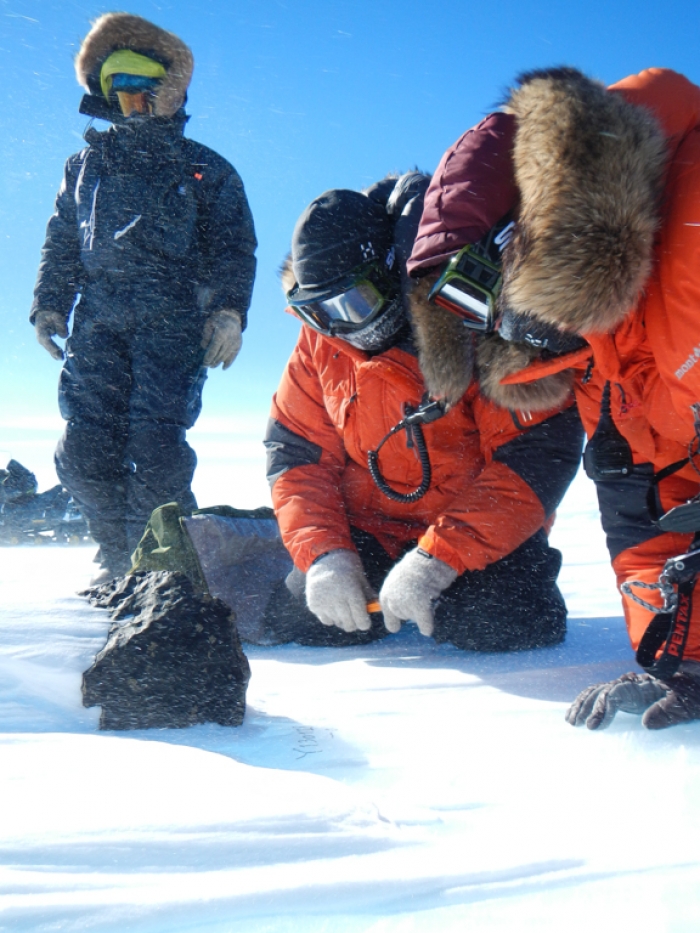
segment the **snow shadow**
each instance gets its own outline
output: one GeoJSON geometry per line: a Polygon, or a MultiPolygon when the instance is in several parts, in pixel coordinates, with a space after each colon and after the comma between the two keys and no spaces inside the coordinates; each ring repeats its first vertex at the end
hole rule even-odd
{"type": "Polygon", "coordinates": [[[89,709],[83,708],[80,687],[80,675],[76,669],[61,669],[49,664],[14,658],[9,659],[1,658],[0,663],[0,721],[3,733],[91,733],[97,730],[100,712],[98,708],[89,709]]]}
{"type": "Polygon", "coordinates": [[[233,729],[212,724],[174,730],[131,732],[130,737],[161,741],[197,748],[226,756],[244,764],[265,768],[316,774],[326,776],[330,773],[360,772],[368,767],[367,757],[358,747],[342,739],[336,730],[301,722],[288,717],[272,715],[257,710],[249,705],[242,726],[233,729]]]}
{"type": "MultiPolygon", "coordinates": [[[[343,660],[360,660],[372,666],[410,669],[449,670],[477,677],[484,683],[518,696],[556,702],[569,702],[584,688],[595,682],[610,680],[630,670],[638,670],[622,616],[603,618],[575,618],[568,621],[566,638],[562,644],[552,647],[518,652],[486,653],[463,651],[447,644],[438,645],[431,639],[421,636],[413,624],[404,625],[401,632],[369,645],[355,648],[311,648],[289,645],[267,649],[246,645],[245,650],[250,660],[274,657],[278,661],[292,664],[315,665],[333,664],[343,660]]],[[[445,686],[445,681],[424,686],[426,690],[445,686]]]]}
{"type": "MultiPolygon", "coordinates": [[[[8,910],[5,916],[13,931],[83,928],[107,931],[129,929],[131,922],[150,933],[164,933],[206,930],[210,933],[229,933],[232,929],[248,931],[299,930],[326,933],[330,930],[351,930],[356,933],[374,926],[378,918],[405,917],[409,924],[404,929],[414,929],[412,918],[417,913],[434,909],[512,898],[519,900],[542,895],[553,889],[603,880],[603,875],[591,872],[580,874],[582,861],[574,859],[553,859],[491,871],[454,871],[448,874],[400,878],[380,874],[376,877],[327,878],[327,872],[319,872],[317,877],[308,869],[303,887],[290,888],[278,879],[263,890],[254,891],[218,890],[208,897],[204,917],[200,905],[178,898],[126,907],[114,898],[109,890],[100,891],[107,904],[76,907],[58,903],[49,910],[38,905],[31,911],[30,925],[20,909],[8,910]]],[[[384,927],[380,919],[377,929],[384,927]]]]}
{"type": "MultiPolygon", "coordinates": [[[[629,642],[623,618],[569,619],[566,638],[563,643],[553,647],[516,652],[486,653],[462,651],[451,647],[435,645],[423,658],[407,657],[401,663],[422,667],[454,669],[462,673],[478,677],[481,682],[514,695],[553,702],[571,702],[581,690],[595,682],[611,680],[630,670],[639,670],[629,642]]],[[[382,659],[375,659],[370,663],[383,664],[382,659]]],[[[396,664],[393,658],[389,663],[396,664]]]]}

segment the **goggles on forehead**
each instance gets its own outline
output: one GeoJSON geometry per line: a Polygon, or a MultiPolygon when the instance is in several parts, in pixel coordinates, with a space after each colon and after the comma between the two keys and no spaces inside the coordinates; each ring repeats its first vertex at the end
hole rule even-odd
{"type": "Polygon", "coordinates": [[[515,225],[508,214],[477,243],[467,245],[449,261],[444,271],[429,293],[429,301],[458,315],[467,327],[482,332],[491,332],[495,326],[495,309],[502,282],[501,265],[501,254],[513,233],[515,225]]]}
{"type": "Polygon", "coordinates": [[[333,335],[348,334],[361,329],[373,321],[396,295],[399,286],[394,283],[375,266],[361,269],[325,290],[312,299],[297,297],[301,288],[297,285],[287,293],[287,301],[296,314],[307,324],[321,333],[333,335]]]}

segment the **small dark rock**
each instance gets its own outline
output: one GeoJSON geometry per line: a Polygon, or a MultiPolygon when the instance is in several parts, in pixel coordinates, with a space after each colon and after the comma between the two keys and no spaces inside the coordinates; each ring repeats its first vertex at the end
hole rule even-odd
{"type": "Polygon", "coordinates": [[[207,722],[236,727],[243,721],[250,666],[242,648],[235,624],[235,615],[225,603],[210,596],[196,593],[187,577],[179,572],[150,572],[131,575],[84,592],[92,604],[110,609],[114,620],[132,617],[121,624],[113,623],[107,643],[82,677],[83,704],[87,707],[101,705],[100,730],[120,730],[155,728],[179,728],[207,722]]]}

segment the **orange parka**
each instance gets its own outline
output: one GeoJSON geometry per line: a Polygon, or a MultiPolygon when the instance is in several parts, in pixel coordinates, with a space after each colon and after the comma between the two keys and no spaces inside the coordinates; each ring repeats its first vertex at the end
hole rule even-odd
{"type": "MultiPolygon", "coordinates": [[[[285,545],[298,568],[305,573],[315,560],[334,548],[354,549],[349,529],[352,525],[375,536],[391,556],[397,557],[412,542],[460,572],[481,569],[513,551],[549,521],[579,465],[582,435],[573,400],[558,409],[531,416],[506,410],[485,399],[475,382],[443,418],[422,427],[432,468],[432,482],[426,495],[413,503],[395,502],[379,490],[368,471],[368,455],[406,414],[406,405],[417,407],[425,395],[425,384],[410,341],[371,357],[341,339],[325,337],[304,325],[274,398],[266,442],[273,503],[285,545]]],[[[409,493],[421,484],[421,466],[406,431],[399,431],[382,446],[378,462],[385,480],[398,492],[409,493]]]]}
{"type": "MultiPolygon", "coordinates": [[[[624,79],[608,89],[653,112],[666,138],[668,159],[663,180],[661,219],[653,253],[652,268],[638,303],[611,333],[583,333],[590,346],[566,357],[533,363],[525,372],[506,377],[504,385],[535,380],[570,367],[576,370],[575,394],[584,426],[590,438],[599,420],[603,387],[610,383],[612,418],[631,446],[636,466],[631,478],[598,485],[602,517],[619,586],[632,580],[654,585],[666,560],[689,550],[692,534],[660,533],[654,517],[700,494],[700,457],[688,459],[689,451],[697,446],[700,423],[694,406],[700,401],[700,88],[673,71],[654,68],[624,79]],[[673,474],[656,483],[654,476],[663,468],[686,460],[673,474]]],[[[633,648],[637,646],[652,617],[635,599],[623,595],[624,612],[633,648]]],[[[696,593],[685,654],[686,659],[700,661],[700,601],[696,593]]],[[[640,596],[659,604],[650,591],[635,590],[640,596]]]]}

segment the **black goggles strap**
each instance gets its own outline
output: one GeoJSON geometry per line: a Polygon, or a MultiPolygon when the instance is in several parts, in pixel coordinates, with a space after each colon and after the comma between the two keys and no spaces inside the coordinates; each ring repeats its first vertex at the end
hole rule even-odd
{"type": "Polygon", "coordinates": [[[526,343],[534,347],[546,350],[555,355],[563,354],[586,346],[586,341],[576,334],[562,331],[552,325],[546,324],[529,315],[520,314],[507,307],[503,311],[498,322],[498,332],[500,337],[508,342],[526,343]]]}

